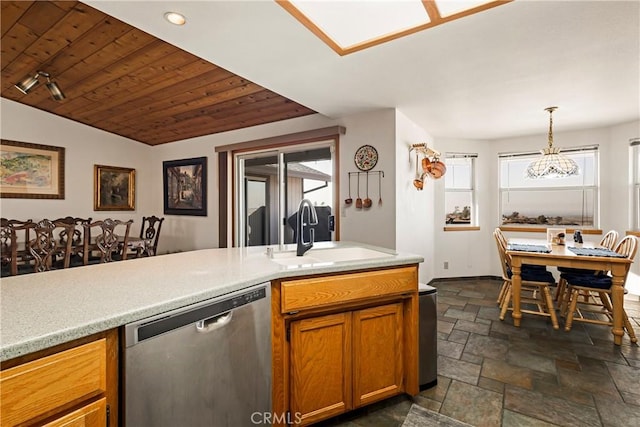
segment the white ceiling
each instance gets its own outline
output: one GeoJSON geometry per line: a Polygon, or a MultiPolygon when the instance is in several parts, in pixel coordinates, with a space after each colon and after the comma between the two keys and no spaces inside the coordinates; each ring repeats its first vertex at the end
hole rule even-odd
{"type": "Polygon", "coordinates": [[[555,105],[560,108],[554,115],[554,131],[562,131],[611,125],[640,119],[640,1],[520,0],[374,47],[341,57],[272,0],[196,1],[116,1],[90,0],[85,2],[96,8],[325,115],[334,118],[365,111],[395,107],[435,137],[492,139],[547,132],[548,114],[543,108],[555,105]],[[171,26],[162,17],[168,10],[184,13],[188,23],[181,27],[171,26]]]}

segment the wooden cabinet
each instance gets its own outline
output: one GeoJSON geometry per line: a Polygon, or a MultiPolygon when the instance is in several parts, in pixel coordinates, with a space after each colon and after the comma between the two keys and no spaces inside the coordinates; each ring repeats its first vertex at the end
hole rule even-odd
{"type": "Polygon", "coordinates": [[[16,359],[3,362],[0,374],[0,420],[3,427],[19,425],[73,426],[117,426],[117,395],[118,385],[117,348],[118,336],[116,331],[109,331],[16,359]]]}
{"type": "Polygon", "coordinates": [[[403,391],[403,323],[402,302],[389,305],[374,307],[353,312],[353,382],[354,386],[353,395],[353,403],[354,407],[362,406],[397,394],[403,391]]]}
{"type": "Polygon", "coordinates": [[[294,321],[290,325],[291,394],[290,398],[291,412],[308,423],[331,417],[349,410],[352,406],[352,383],[350,379],[352,346],[351,313],[339,313],[294,321]]]}
{"type": "Polygon", "coordinates": [[[273,400],[274,418],[302,425],[308,425],[374,402],[405,392],[411,394],[418,394],[417,350],[418,340],[417,266],[276,281],[272,285],[273,400]]]}

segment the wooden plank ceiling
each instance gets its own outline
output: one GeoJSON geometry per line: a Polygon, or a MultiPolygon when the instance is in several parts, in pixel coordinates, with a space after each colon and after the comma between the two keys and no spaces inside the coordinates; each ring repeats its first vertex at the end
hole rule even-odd
{"type": "Polygon", "coordinates": [[[75,1],[3,1],[1,5],[1,96],[79,122],[150,145],[155,145],[312,114],[313,110],[305,107],[103,13],[85,4],[75,1]],[[26,96],[13,86],[28,74],[34,75],[39,69],[50,74],[67,97],[62,101],[53,101],[43,81],[26,96]]]}

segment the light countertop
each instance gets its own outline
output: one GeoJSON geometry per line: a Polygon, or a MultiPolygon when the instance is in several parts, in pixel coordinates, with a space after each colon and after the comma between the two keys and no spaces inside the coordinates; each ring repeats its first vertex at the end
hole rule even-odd
{"type": "MultiPolygon", "coordinates": [[[[385,249],[351,242],[323,243],[317,244],[308,254],[312,254],[314,249],[334,247],[358,246],[390,253],[394,256],[358,261],[347,261],[299,266],[283,266],[272,261],[265,255],[266,247],[209,249],[166,255],[3,278],[0,285],[0,360],[3,361],[116,327],[167,311],[182,307],[275,279],[280,278],[421,263],[424,259],[417,255],[398,253],[385,249]]],[[[285,250],[295,250],[295,245],[288,245],[285,250]]]]}

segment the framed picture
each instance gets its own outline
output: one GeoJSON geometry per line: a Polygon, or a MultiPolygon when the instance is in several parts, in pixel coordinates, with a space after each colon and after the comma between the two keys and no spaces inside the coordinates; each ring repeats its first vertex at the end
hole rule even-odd
{"type": "Polygon", "coordinates": [[[29,143],[6,140],[2,139],[0,143],[0,197],[7,198],[54,199],[64,199],[65,181],[65,148],[29,143]]]}
{"type": "Polygon", "coordinates": [[[164,213],[167,215],[184,215],[207,216],[207,157],[194,158],[163,162],[164,213]]]}
{"type": "Polygon", "coordinates": [[[135,210],[135,169],[100,165],[94,165],[94,211],[106,211],[135,210]]]}

